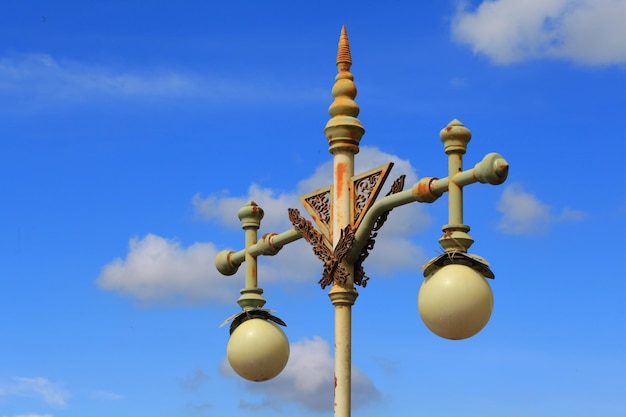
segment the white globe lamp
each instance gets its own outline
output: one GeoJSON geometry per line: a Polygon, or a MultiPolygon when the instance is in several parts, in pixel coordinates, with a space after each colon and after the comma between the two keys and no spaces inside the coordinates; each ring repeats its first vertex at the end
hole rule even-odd
{"type": "Polygon", "coordinates": [[[418,309],[421,317],[426,326],[434,333],[443,338],[455,340],[466,339],[478,333],[489,321],[493,308],[494,301],[490,286],[485,278],[472,267],[462,264],[448,264],[438,269],[424,280],[418,293],[418,309]]]}
{"type": "Polygon", "coordinates": [[[236,373],[247,380],[258,382],[269,380],[277,376],[286,366],[289,356],[289,342],[283,330],[278,326],[269,321],[262,318],[253,318],[243,322],[235,328],[230,336],[227,346],[227,357],[231,366],[236,373]]]}

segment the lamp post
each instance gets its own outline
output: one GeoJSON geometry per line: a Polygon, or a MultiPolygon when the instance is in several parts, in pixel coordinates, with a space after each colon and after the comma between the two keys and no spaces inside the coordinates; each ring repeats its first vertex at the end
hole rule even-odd
{"type": "Polygon", "coordinates": [[[257,234],[264,211],[254,202],[247,203],[238,213],[245,235],[245,248],[238,251],[223,250],[216,256],[216,267],[223,275],[233,275],[244,262],[246,269],[245,286],[238,301],[243,311],[228,318],[224,323],[231,322],[227,354],[230,364],[239,375],[249,380],[264,381],[278,375],[288,361],[289,347],[285,333],[275,324],[286,325],[264,308],[265,301],[257,284],[257,256],[277,254],[284,245],[302,238],[311,244],[314,252],[323,262],[322,277],[319,282],[322,288],[330,287],[329,296],[335,310],[335,368],[334,417],[349,417],[351,413],[351,340],[352,308],[358,295],[355,286],[366,286],[368,279],[364,272],[363,263],[374,246],[377,234],[393,208],[413,202],[431,203],[447,192],[449,204],[449,218],[439,242],[444,252],[424,265],[424,280],[418,296],[419,313],[428,328],[439,336],[450,339],[462,339],[473,336],[485,326],[490,317],[493,305],[493,296],[486,278],[495,278],[484,258],[467,252],[473,241],[468,233],[471,227],[463,223],[463,187],[478,182],[496,185],[505,182],[508,172],[508,163],[500,154],[490,153],[471,169],[463,171],[462,160],[471,137],[470,131],[455,118],[439,134],[448,158],[448,176],[444,178],[424,177],[404,192],[404,175],[395,180],[388,194],[382,198],[377,198],[393,164],[388,164],[359,175],[354,174],[354,161],[364,129],[357,117],[360,109],[354,100],[357,92],[350,69],[352,62],[347,34],[344,26],[340,36],[337,58],[337,73],[332,91],[334,100],[329,109],[330,118],[324,130],[333,159],[334,180],[332,185],[300,197],[301,202],[315,224],[301,216],[298,210],[289,208],[289,216],[294,228],[279,234],[267,234],[258,239],[257,234]]]}

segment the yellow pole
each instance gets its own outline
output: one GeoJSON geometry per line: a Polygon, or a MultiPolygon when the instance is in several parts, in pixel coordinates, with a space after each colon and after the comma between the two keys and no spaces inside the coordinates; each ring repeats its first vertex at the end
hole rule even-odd
{"type": "MultiPolygon", "coordinates": [[[[343,229],[352,224],[353,201],[352,178],[354,174],[354,156],[359,150],[358,146],[364,130],[358,118],[359,108],[355,101],[356,89],[350,69],[351,65],[351,57],[346,29],[342,27],[339,43],[337,59],[338,72],[332,92],[334,100],[329,109],[330,119],[324,131],[329,143],[329,152],[333,154],[334,176],[332,198],[332,234],[333,248],[338,244],[343,229]]],[[[344,284],[335,282],[329,292],[330,299],[335,308],[335,342],[334,417],[351,417],[351,357],[352,307],[358,295],[354,285],[354,264],[343,264],[350,275],[344,284]]]]}
{"type": "Polygon", "coordinates": [[[454,118],[440,133],[440,138],[444,146],[444,150],[448,157],[448,197],[449,219],[448,223],[442,227],[444,234],[439,242],[446,252],[467,252],[474,241],[468,233],[471,227],[463,223],[463,186],[455,180],[462,172],[462,160],[463,156],[466,152],[468,143],[471,139],[471,132],[458,120],[454,118]]]}
{"type": "Polygon", "coordinates": [[[264,215],[263,211],[255,202],[250,201],[238,211],[238,215],[241,221],[241,225],[245,232],[245,242],[246,246],[245,261],[245,286],[240,292],[241,296],[238,300],[238,304],[245,310],[249,310],[262,307],[266,302],[262,295],[263,290],[258,287],[257,278],[257,257],[249,253],[248,249],[257,243],[257,230],[259,229],[261,220],[264,215]]]}

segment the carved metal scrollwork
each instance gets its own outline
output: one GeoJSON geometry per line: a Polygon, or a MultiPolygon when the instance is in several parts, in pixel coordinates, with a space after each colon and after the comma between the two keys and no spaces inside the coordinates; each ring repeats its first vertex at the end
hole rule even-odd
{"type": "Polygon", "coordinates": [[[355,182],[355,197],[354,206],[355,218],[358,218],[363,210],[365,209],[367,202],[382,174],[382,172],[378,171],[380,172],[375,172],[370,175],[360,179],[355,182]]]}
{"type": "MultiPolygon", "coordinates": [[[[369,277],[366,276],[362,265],[365,260],[369,255],[369,253],[374,247],[376,238],[380,229],[386,221],[391,210],[391,209],[379,215],[370,233],[370,236],[367,242],[356,261],[354,266],[355,284],[364,287],[366,287],[369,277]]],[[[397,193],[403,190],[404,186],[405,176],[404,174],[395,180],[387,196],[397,193]]]]}
{"type": "Polygon", "coordinates": [[[313,251],[318,258],[324,262],[324,267],[322,277],[318,282],[323,289],[335,282],[341,285],[345,284],[349,275],[342,262],[352,245],[355,236],[351,226],[347,226],[341,232],[340,238],[334,250],[331,249],[331,245],[317,229],[313,226],[311,222],[303,218],[300,214],[299,210],[290,208],[289,210],[289,218],[295,229],[299,231],[307,242],[312,245],[313,251]]]}
{"type": "Polygon", "coordinates": [[[331,220],[330,205],[330,191],[327,190],[319,194],[306,198],[305,200],[310,206],[314,208],[319,217],[320,221],[330,227],[331,220]]]}

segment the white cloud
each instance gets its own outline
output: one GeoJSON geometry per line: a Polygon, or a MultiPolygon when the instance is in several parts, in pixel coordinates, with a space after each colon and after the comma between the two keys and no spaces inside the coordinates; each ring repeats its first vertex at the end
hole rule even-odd
{"type": "Polygon", "coordinates": [[[92,392],[92,397],[99,400],[110,401],[115,401],[123,399],[124,397],[123,395],[109,391],[103,390],[96,390],[92,392]]]}
{"type": "Polygon", "coordinates": [[[282,231],[292,228],[288,218],[288,208],[293,207],[299,207],[300,204],[295,194],[277,194],[272,190],[268,188],[263,188],[253,183],[249,188],[247,196],[231,197],[225,194],[212,194],[204,198],[198,193],[193,197],[192,202],[195,211],[203,220],[213,220],[235,230],[241,229],[241,224],[237,214],[238,210],[248,202],[253,201],[259,205],[264,211],[264,216],[262,220],[262,227],[267,230],[282,231]]]}
{"type": "MultiPolygon", "coordinates": [[[[327,412],[333,410],[334,365],[329,343],[317,335],[311,339],[305,338],[290,345],[290,357],[287,365],[281,374],[272,380],[262,383],[246,383],[245,388],[251,392],[263,394],[264,398],[260,403],[256,403],[245,401],[240,404],[241,408],[254,409],[268,408],[281,411],[281,404],[288,402],[298,403],[308,409],[323,412],[327,412]]],[[[352,381],[353,403],[354,408],[361,408],[381,400],[381,394],[369,377],[353,365],[352,374],[352,381]]],[[[234,372],[227,370],[228,364],[225,358],[219,371],[224,375],[235,376],[234,372]]]]}
{"type": "Polygon", "coordinates": [[[467,79],[466,78],[458,77],[453,77],[449,82],[449,86],[454,89],[459,89],[467,87],[469,84],[467,79]]]}
{"type": "MultiPolygon", "coordinates": [[[[119,292],[150,303],[191,303],[209,300],[230,303],[237,298],[235,291],[241,286],[241,280],[221,276],[215,269],[214,260],[218,251],[213,243],[197,243],[186,248],[176,241],[150,234],[142,238],[131,238],[126,259],[116,259],[104,267],[96,282],[101,288],[119,292]]],[[[246,196],[235,197],[215,194],[203,197],[198,194],[193,197],[192,203],[198,216],[234,228],[233,233],[242,233],[237,212],[247,201],[255,201],[264,211],[260,234],[271,232],[280,233],[294,228],[289,221],[287,209],[301,207],[297,195],[317,189],[332,182],[332,161],[318,168],[313,176],[298,184],[298,192],[277,194],[273,190],[251,185],[246,196]]],[[[408,207],[396,208],[380,231],[374,249],[364,264],[366,274],[372,278],[388,276],[397,272],[409,269],[418,270],[421,264],[427,259],[422,249],[412,241],[411,237],[429,224],[430,218],[421,204],[413,204],[408,207]]],[[[322,263],[314,255],[309,244],[301,240],[284,247],[278,255],[259,258],[259,284],[282,282],[289,285],[321,279],[322,263]]],[[[374,148],[363,148],[358,155],[356,169],[370,170],[392,160],[396,163],[391,178],[407,174],[406,188],[410,187],[418,178],[409,162],[374,148]]],[[[380,194],[385,195],[392,184],[390,178],[380,194]]],[[[301,213],[307,217],[306,210],[300,209],[301,213]]],[[[232,248],[237,251],[244,247],[232,248]]]]}
{"type": "MultiPolygon", "coordinates": [[[[293,227],[289,221],[287,209],[291,207],[299,209],[302,215],[308,218],[308,214],[301,207],[298,196],[332,184],[333,164],[331,159],[317,168],[312,176],[300,182],[295,192],[277,194],[270,189],[262,188],[254,184],[250,186],[247,195],[237,197],[215,194],[203,197],[199,194],[194,196],[193,203],[196,213],[205,220],[212,220],[240,231],[240,223],[236,213],[247,201],[254,201],[265,211],[261,224],[261,233],[272,232],[280,233],[293,227]]],[[[419,268],[426,259],[423,249],[411,241],[411,237],[430,224],[431,218],[422,204],[412,204],[408,207],[400,207],[395,209],[379,233],[376,245],[364,265],[366,274],[377,273],[389,275],[402,270],[419,268]]],[[[307,243],[298,242],[287,246],[278,255],[259,260],[267,265],[259,269],[259,274],[263,274],[263,280],[278,281],[310,280],[311,276],[321,276],[321,261],[317,260],[307,243]]],[[[406,175],[405,189],[411,187],[417,180],[417,174],[410,162],[372,147],[362,147],[355,158],[355,172],[359,174],[393,161],[395,166],[381,192],[382,197],[389,191],[392,181],[401,175],[406,175]]]]}
{"type": "Polygon", "coordinates": [[[128,253],[126,259],[117,259],[105,266],[97,279],[97,283],[101,288],[118,292],[122,294],[132,296],[149,303],[193,303],[208,300],[231,302],[235,297],[231,281],[220,275],[215,268],[213,260],[218,252],[212,243],[196,243],[186,248],[182,247],[179,242],[150,234],[141,239],[135,237],[130,240],[128,253]]]}
{"type": "Polygon", "coordinates": [[[209,409],[213,408],[213,404],[209,402],[203,402],[199,403],[188,403],[186,404],[186,408],[190,410],[194,415],[205,415],[205,414],[209,409]]]}
{"type": "Polygon", "coordinates": [[[468,10],[465,4],[458,10],[452,22],[452,35],[459,42],[469,44],[475,52],[487,55],[496,63],[505,64],[529,59],[546,58],[566,59],[589,65],[626,64],[626,26],[623,22],[626,15],[626,0],[485,0],[474,10],[468,10]]]}
{"type": "Polygon", "coordinates": [[[31,53],[0,57],[0,97],[6,96],[10,99],[19,98],[14,104],[45,107],[51,105],[79,103],[95,103],[104,99],[127,100],[148,100],[152,103],[159,99],[194,99],[222,105],[229,103],[235,98],[238,104],[246,103],[266,104],[273,101],[288,101],[317,100],[327,97],[316,90],[299,90],[295,94],[293,88],[263,79],[262,75],[254,74],[248,82],[206,72],[199,74],[177,69],[151,68],[126,68],[118,66],[109,66],[57,58],[49,54],[31,53]]]}
{"type": "Polygon", "coordinates": [[[209,375],[205,373],[200,368],[196,368],[192,374],[185,377],[179,381],[181,389],[186,392],[190,392],[197,391],[204,382],[210,379],[209,375]]]}
{"type": "Polygon", "coordinates": [[[28,94],[36,94],[58,100],[77,99],[89,96],[100,95],[114,97],[154,97],[192,94],[196,81],[190,76],[179,73],[164,71],[160,73],[144,73],[111,69],[67,60],[59,60],[47,54],[24,54],[11,57],[0,58],[0,92],[16,92],[20,90],[28,94]]]}
{"type": "MultiPolygon", "coordinates": [[[[403,174],[406,175],[405,189],[417,181],[417,174],[415,169],[409,160],[403,159],[396,155],[387,153],[375,147],[365,146],[361,146],[359,153],[355,155],[355,174],[357,175],[393,161],[394,166],[386,183],[381,194],[385,194],[389,189],[392,180],[403,174]]],[[[306,194],[315,190],[332,184],[333,180],[333,162],[329,155],[329,160],[317,167],[313,175],[310,177],[301,181],[297,187],[297,195],[306,194]]]]}
{"type": "Polygon", "coordinates": [[[19,397],[34,398],[52,406],[65,406],[69,395],[60,383],[52,382],[42,377],[27,378],[29,377],[16,377],[9,381],[0,381],[0,398],[5,397],[10,397],[14,396],[19,397]]]}
{"type": "Polygon", "coordinates": [[[570,220],[579,221],[585,218],[585,213],[565,208],[557,215],[552,214],[551,207],[540,201],[533,195],[527,192],[518,184],[506,186],[496,209],[504,215],[499,223],[498,228],[506,233],[513,234],[531,234],[546,231],[550,225],[557,222],[570,220]]]}
{"type": "Polygon", "coordinates": [[[42,414],[31,413],[27,414],[22,414],[14,416],[15,417],[53,417],[53,415],[49,414],[42,415],[44,414],[42,414]]]}

